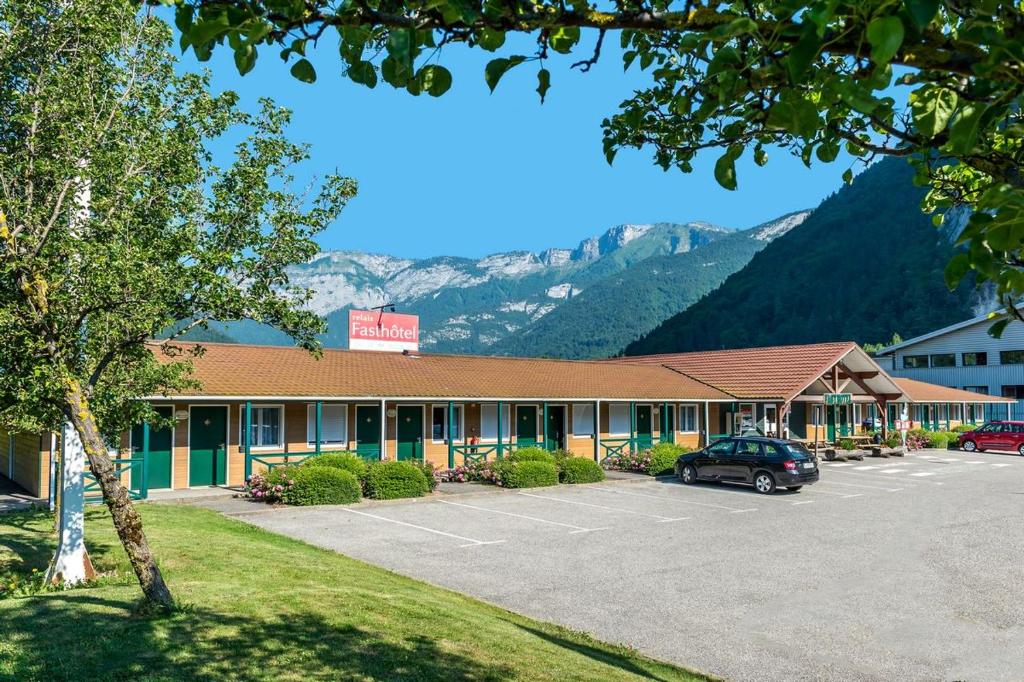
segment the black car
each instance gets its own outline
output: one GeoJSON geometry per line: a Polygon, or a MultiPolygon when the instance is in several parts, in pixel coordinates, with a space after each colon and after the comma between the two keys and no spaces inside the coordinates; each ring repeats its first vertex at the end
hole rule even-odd
{"type": "Polygon", "coordinates": [[[818,464],[815,456],[800,443],[776,438],[743,436],[718,440],[702,450],[681,455],[675,464],[675,472],[683,483],[692,484],[700,480],[736,482],[753,485],[758,493],[772,494],[778,486],[794,491],[819,480],[818,464]]]}

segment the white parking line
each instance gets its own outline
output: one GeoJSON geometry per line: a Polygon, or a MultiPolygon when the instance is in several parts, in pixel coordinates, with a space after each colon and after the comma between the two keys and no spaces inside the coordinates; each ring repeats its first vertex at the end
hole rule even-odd
{"type": "Polygon", "coordinates": [[[877,469],[880,467],[876,465],[867,465],[865,466],[859,466],[855,468],[855,470],[860,471],[867,471],[877,469]]]}
{"type": "Polygon", "coordinates": [[[854,462],[839,462],[835,463],[827,463],[827,468],[837,468],[854,466],[854,462]]]}
{"type": "Polygon", "coordinates": [[[513,517],[524,519],[541,523],[573,529],[572,534],[582,533],[608,529],[607,527],[603,528],[586,528],[571,524],[543,519],[526,515],[486,508],[473,505],[442,500],[438,500],[438,502],[448,505],[513,517]]]}
{"type": "Polygon", "coordinates": [[[903,490],[903,488],[892,488],[870,485],[847,483],[829,480],[831,481],[824,481],[825,484],[835,485],[859,488],[879,490],[890,492],[894,492],[903,490]]]}
{"type": "Polygon", "coordinates": [[[748,508],[744,509],[711,503],[706,503],[683,500],[673,497],[658,495],[653,495],[602,488],[592,488],[592,490],[620,495],[653,499],[663,500],[680,503],[737,512],[746,512],[757,511],[753,508],[748,508]]]}
{"type": "Polygon", "coordinates": [[[596,508],[619,513],[623,513],[637,515],[657,519],[659,523],[687,520],[690,517],[682,517],[674,518],[617,508],[610,507],[577,501],[533,494],[532,493],[518,492],[519,495],[563,503],[596,508]]]}
{"type": "Polygon", "coordinates": [[[381,516],[342,507],[340,510],[346,512],[416,529],[419,530],[468,542],[468,544],[460,545],[458,547],[466,547],[482,545],[489,545],[505,543],[507,540],[502,540],[484,541],[457,535],[401,521],[396,520],[381,516]]]}
{"type": "Polygon", "coordinates": [[[993,463],[992,466],[995,467],[999,468],[1003,467],[1012,466],[1010,463],[993,463]]]}
{"type": "Polygon", "coordinates": [[[835,496],[844,498],[851,497],[856,497],[861,495],[851,495],[832,491],[822,490],[816,487],[809,491],[805,490],[804,492],[809,494],[816,495],[820,494],[827,495],[835,496]]]}
{"type": "Polygon", "coordinates": [[[791,502],[791,505],[795,506],[798,505],[802,505],[811,504],[815,501],[813,501],[807,500],[809,501],[801,501],[791,502]]]}
{"type": "Polygon", "coordinates": [[[907,473],[907,470],[899,468],[890,468],[888,469],[883,469],[878,471],[879,475],[880,474],[907,473]]]}
{"type": "Polygon", "coordinates": [[[965,461],[962,463],[971,465],[978,464],[983,464],[987,463],[984,461],[975,460],[971,461],[965,461]]]}

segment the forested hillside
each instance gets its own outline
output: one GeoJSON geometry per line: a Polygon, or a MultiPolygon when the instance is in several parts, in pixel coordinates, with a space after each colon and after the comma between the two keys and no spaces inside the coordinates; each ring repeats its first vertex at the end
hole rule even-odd
{"type": "Polygon", "coordinates": [[[871,342],[889,339],[895,331],[905,339],[971,316],[972,289],[966,285],[951,293],[944,284],[943,269],[953,249],[948,240],[918,208],[925,190],[913,185],[911,167],[900,159],[884,159],[859,175],[854,182],[828,198],[799,226],[765,247],[741,270],[730,276],[720,287],[624,349],[628,355],[840,340],[871,342]]]}
{"type": "Polygon", "coordinates": [[[492,347],[495,354],[573,358],[605,357],[617,353],[623,346],[652,329],[665,319],[683,310],[722,283],[727,276],[741,268],[772,239],[799,224],[809,212],[804,210],[754,228],[736,232],[689,252],[648,258],[593,284],[574,297],[521,331],[509,335],[492,347]]]}

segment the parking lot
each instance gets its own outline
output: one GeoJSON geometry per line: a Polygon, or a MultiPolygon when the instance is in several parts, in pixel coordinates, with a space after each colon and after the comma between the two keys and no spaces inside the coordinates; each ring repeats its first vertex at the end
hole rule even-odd
{"type": "Polygon", "coordinates": [[[415,502],[344,507],[241,511],[242,520],[542,619],[553,621],[728,679],[883,680],[1024,680],[1024,472],[1024,456],[928,450],[902,458],[822,463],[822,481],[799,492],[762,496],[747,488],[710,484],[684,486],[672,480],[611,481],[594,485],[448,495],[415,502]]]}

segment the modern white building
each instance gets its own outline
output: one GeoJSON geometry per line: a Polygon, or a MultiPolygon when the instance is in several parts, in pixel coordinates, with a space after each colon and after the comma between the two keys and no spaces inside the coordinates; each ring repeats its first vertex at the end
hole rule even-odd
{"type": "Polygon", "coordinates": [[[985,406],[986,418],[1024,418],[1024,322],[1010,321],[999,338],[993,338],[988,332],[994,321],[986,314],[883,348],[875,354],[878,364],[892,376],[909,378],[981,394],[1014,398],[1017,402],[1009,406],[1010,415],[1004,405],[990,404],[985,406]]]}

